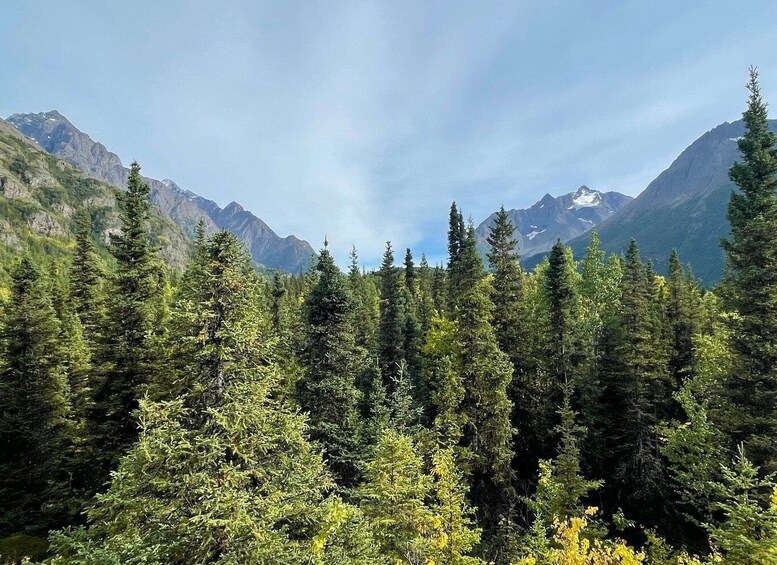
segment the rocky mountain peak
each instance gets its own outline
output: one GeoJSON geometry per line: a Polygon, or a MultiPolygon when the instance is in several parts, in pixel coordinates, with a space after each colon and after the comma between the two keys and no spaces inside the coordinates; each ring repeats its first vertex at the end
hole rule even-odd
{"type": "MultiPolygon", "coordinates": [[[[518,243],[516,249],[524,258],[548,251],[558,239],[566,242],[586,232],[629,202],[633,198],[616,192],[601,192],[582,184],[576,191],[567,193],[557,197],[546,194],[537,202],[527,209],[512,209],[507,212],[516,229],[514,236],[518,243]]],[[[481,250],[485,250],[487,237],[496,215],[492,214],[476,230],[481,250]]]]}

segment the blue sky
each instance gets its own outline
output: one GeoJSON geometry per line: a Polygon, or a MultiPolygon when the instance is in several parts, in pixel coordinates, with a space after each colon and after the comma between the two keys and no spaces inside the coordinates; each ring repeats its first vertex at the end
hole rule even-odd
{"type": "Polygon", "coordinates": [[[758,65],[765,99],[777,104],[777,1],[676,1],[350,2],[145,2],[24,2],[0,0],[3,28],[0,38],[0,116],[56,109],[127,162],[137,158],[148,176],[167,179],[224,205],[235,199],[263,219],[280,235],[294,233],[319,248],[325,234],[342,265],[353,243],[368,266],[377,263],[386,240],[438,261],[443,256],[447,214],[452,199],[477,223],[500,206],[526,208],[547,192],[557,196],[582,185],[636,195],[694,139],[721,122],[737,119],[745,107],[747,66],[758,65]]]}

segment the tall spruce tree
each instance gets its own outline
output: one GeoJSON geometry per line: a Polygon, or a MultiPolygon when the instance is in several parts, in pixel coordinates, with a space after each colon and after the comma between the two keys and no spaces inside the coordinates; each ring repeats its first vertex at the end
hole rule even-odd
{"type": "Polygon", "coordinates": [[[446,306],[451,312],[455,309],[456,303],[456,298],[459,294],[460,284],[462,279],[461,262],[461,257],[466,237],[466,230],[462,213],[457,207],[454,201],[451,206],[449,218],[448,241],[447,289],[447,297],[446,306]]]}
{"type": "Polygon", "coordinates": [[[88,532],[64,532],[54,537],[55,563],[110,563],[133,562],[162,563],[299,563],[307,561],[317,526],[326,518],[321,503],[322,493],[329,485],[322,458],[305,439],[305,420],[278,394],[281,375],[272,360],[268,313],[259,309],[255,277],[250,268],[248,257],[233,234],[219,232],[210,239],[206,271],[195,297],[183,297],[173,312],[183,333],[177,337],[189,348],[187,385],[179,399],[159,402],[142,401],[139,413],[140,439],[122,460],[106,493],[100,495],[88,514],[91,525],[88,532]]]}
{"type": "Polygon", "coordinates": [[[548,344],[550,376],[556,388],[556,407],[560,402],[562,387],[574,381],[583,356],[581,350],[579,331],[581,321],[577,276],[572,258],[571,250],[557,240],[550,253],[546,281],[546,288],[549,310],[549,327],[548,344]]]}
{"type": "Polygon", "coordinates": [[[297,384],[297,393],[302,409],[309,413],[311,437],[323,445],[332,470],[340,485],[347,487],[353,486],[356,479],[359,444],[359,407],[361,394],[357,387],[357,380],[365,364],[364,351],[356,347],[352,322],[353,304],[346,279],[336,266],[326,244],[319,254],[316,269],[318,273],[317,282],[306,301],[305,308],[307,317],[306,332],[306,342],[302,357],[306,372],[297,384]]]}
{"type": "Polygon", "coordinates": [[[77,219],[76,240],[76,246],[70,273],[70,295],[74,309],[84,330],[85,338],[93,345],[97,342],[99,330],[103,322],[103,314],[104,298],[102,294],[102,285],[103,275],[97,257],[92,237],[91,218],[87,213],[82,213],[77,219]]]}
{"type": "Polygon", "coordinates": [[[607,412],[606,434],[609,457],[605,464],[610,472],[605,477],[607,489],[628,512],[649,524],[655,524],[666,516],[669,509],[666,503],[668,483],[666,465],[661,455],[657,424],[668,418],[671,395],[670,379],[666,360],[656,356],[654,337],[657,331],[651,313],[651,297],[644,265],[641,261],[636,243],[632,240],[626,254],[622,283],[619,318],[613,339],[614,352],[603,372],[604,381],[603,404],[607,412]]]}
{"type": "Polygon", "coordinates": [[[391,243],[387,242],[379,274],[381,285],[380,317],[378,339],[381,369],[387,390],[393,391],[399,378],[401,365],[405,359],[404,320],[405,311],[402,274],[394,265],[394,257],[391,243]]]}
{"type": "Polygon", "coordinates": [[[48,284],[31,260],[24,258],[13,271],[10,301],[5,307],[0,325],[0,534],[6,535],[17,532],[44,534],[49,528],[64,525],[78,509],[72,503],[70,485],[73,470],[72,461],[74,426],[60,325],[53,308],[48,284]]]}
{"type": "Polygon", "coordinates": [[[493,324],[500,349],[508,355],[514,367],[515,377],[526,372],[525,361],[526,355],[523,347],[524,341],[522,334],[525,330],[522,318],[523,310],[522,296],[524,275],[519,262],[519,256],[515,250],[517,243],[513,236],[515,228],[505,209],[501,207],[496,216],[487,238],[490,249],[487,255],[490,268],[493,274],[492,284],[494,309],[493,324]]]}
{"type": "Polygon", "coordinates": [[[506,355],[499,349],[491,320],[493,313],[489,284],[484,276],[482,262],[476,248],[474,227],[470,224],[461,248],[459,259],[459,292],[454,301],[458,333],[457,338],[461,348],[461,379],[465,387],[464,411],[468,415],[463,444],[470,449],[473,456],[473,499],[483,515],[487,531],[493,531],[508,503],[513,475],[511,465],[513,454],[512,403],[507,393],[512,379],[512,367],[506,355]]]}
{"type": "Polygon", "coordinates": [[[100,376],[96,381],[94,390],[95,410],[91,419],[95,451],[100,460],[98,464],[105,477],[137,438],[138,426],[132,414],[137,407],[139,398],[146,394],[153,375],[160,367],[158,352],[150,338],[157,328],[154,324],[158,313],[160,287],[159,266],[149,239],[148,225],[150,206],[149,198],[150,190],[140,175],[140,167],[135,161],[131,166],[127,191],[118,193],[117,199],[121,224],[121,233],[111,235],[111,251],[117,262],[107,301],[107,321],[97,361],[100,365],[100,376]]]}
{"type": "Polygon", "coordinates": [[[728,377],[725,389],[732,413],[725,424],[733,443],[746,442],[755,464],[771,470],[777,469],[777,137],[769,129],[766,104],[761,97],[757,71],[751,67],[748,88],[750,93],[747,110],[743,114],[746,131],[737,143],[743,159],[733,165],[728,174],[740,189],[731,193],[728,212],[732,236],[722,242],[727,262],[725,289],[729,307],[737,312],[732,343],[739,357],[736,371],[728,377]]]}

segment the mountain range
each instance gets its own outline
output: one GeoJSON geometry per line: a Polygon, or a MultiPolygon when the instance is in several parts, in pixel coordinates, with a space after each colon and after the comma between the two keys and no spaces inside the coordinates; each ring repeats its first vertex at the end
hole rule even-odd
{"type": "MultiPolygon", "coordinates": [[[[726,218],[728,201],[732,190],[736,188],[728,176],[728,170],[740,156],[736,141],[744,134],[745,127],[742,119],[731,123],[725,122],[702,135],[687,148],[633,200],[607,218],[597,228],[604,251],[620,253],[626,250],[632,238],[636,240],[643,258],[652,260],[659,272],[665,272],[671,249],[676,248],[682,261],[691,265],[697,277],[707,285],[714,284],[722,275],[724,264],[724,254],[719,244],[721,239],[729,234],[729,225],[726,218]]],[[[588,238],[584,234],[569,242],[577,258],[584,254],[588,238]]],[[[769,120],[770,129],[777,133],[777,120],[769,120]]]]}
{"type": "MultiPolygon", "coordinates": [[[[616,192],[601,192],[584,186],[555,198],[548,194],[530,208],[509,210],[508,214],[516,226],[517,249],[527,269],[537,264],[558,238],[570,245],[578,259],[584,254],[589,238],[587,232],[596,225],[604,251],[622,253],[634,237],[644,258],[652,261],[659,272],[664,271],[672,249],[677,248],[682,261],[691,264],[696,275],[707,285],[714,284],[722,274],[724,257],[718,241],[728,234],[727,205],[731,191],[736,188],[728,177],[728,170],[739,156],[736,140],[745,132],[742,120],[719,125],[698,138],[634,199],[616,192]]],[[[117,228],[113,192],[107,185],[126,187],[127,171],[118,156],[76,128],[62,115],[54,111],[40,114],[15,114],[6,122],[0,119],[0,244],[7,248],[25,246],[56,252],[70,234],[75,211],[84,206],[93,209],[97,236],[104,240],[117,228]]],[[[223,227],[237,234],[247,244],[255,263],[295,273],[307,267],[314,250],[308,243],[293,236],[282,238],[253,214],[234,201],[225,207],[182,188],[170,180],[149,179],[154,207],[153,231],[168,264],[181,266],[188,256],[189,240],[200,217],[210,232],[223,227]]],[[[495,216],[491,214],[476,229],[481,251],[495,216]]],[[[777,120],[770,120],[770,128],[777,133],[777,120]]]]}
{"type": "MultiPolygon", "coordinates": [[[[49,265],[52,258],[65,258],[72,252],[78,214],[87,213],[91,216],[93,233],[100,253],[107,257],[107,244],[112,233],[116,233],[120,228],[114,188],[103,182],[87,177],[78,169],[45,151],[7,122],[0,120],[0,276],[5,283],[9,268],[20,254],[33,258],[42,265],[49,265]]],[[[191,242],[189,237],[157,207],[152,207],[150,217],[150,232],[152,244],[160,250],[160,258],[175,269],[183,269],[190,258],[191,242]]]]}
{"type": "MultiPolygon", "coordinates": [[[[212,201],[179,187],[174,181],[145,178],[151,189],[151,201],[162,213],[191,237],[200,219],[204,220],[208,234],[219,229],[226,229],[236,234],[245,244],[255,262],[269,269],[278,269],[292,273],[297,273],[307,268],[314,251],[308,242],[294,236],[280,237],[262,220],[236,202],[232,202],[222,209],[212,201]]],[[[118,156],[77,128],[56,110],[44,113],[14,114],[6,120],[44,150],[81,170],[85,175],[121,189],[125,189],[129,171],[122,163],[118,156]]]]}
{"type": "MultiPolygon", "coordinates": [[[[557,239],[566,242],[588,231],[619,210],[633,198],[617,192],[601,192],[582,185],[575,191],[556,197],[547,194],[530,208],[509,210],[508,215],[516,229],[514,236],[517,242],[516,250],[521,256],[526,257],[549,251],[557,239]]],[[[481,223],[476,229],[479,248],[484,251],[487,247],[486,239],[495,221],[496,212],[481,223]]]]}

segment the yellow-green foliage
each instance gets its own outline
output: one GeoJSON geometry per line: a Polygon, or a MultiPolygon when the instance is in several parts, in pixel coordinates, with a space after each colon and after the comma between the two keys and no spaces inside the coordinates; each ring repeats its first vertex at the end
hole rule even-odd
{"type": "Polygon", "coordinates": [[[635,550],[619,540],[611,541],[596,539],[592,540],[586,536],[586,529],[589,524],[589,517],[596,513],[596,508],[588,508],[583,515],[564,521],[555,520],[553,542],[541,553],[532,553],[517,561],[514,565],[604,565],[617,564],[632,565],[645,563],[645,554],[635,550]]]}

